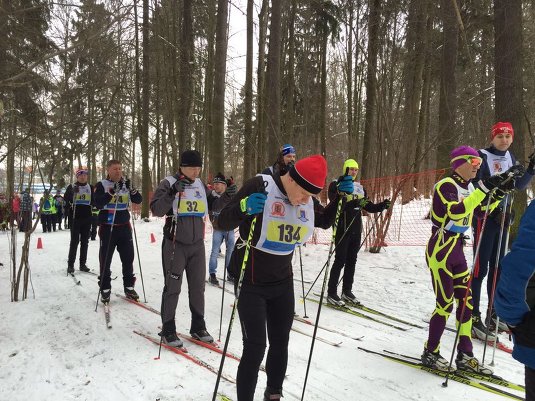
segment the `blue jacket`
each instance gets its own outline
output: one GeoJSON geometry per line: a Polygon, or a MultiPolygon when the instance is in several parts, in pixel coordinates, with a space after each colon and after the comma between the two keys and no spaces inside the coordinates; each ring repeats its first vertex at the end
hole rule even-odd
{"type": "MultiPolygon", "coordinates": [[[[494,306],[499,317],[510,325],[515,326],[522,322],[526,314],[535,308],[533,280],[529,282],[535,272],[535,202],[532,201],[522,217],[517,238],[512,246],[511,252],[504,257],[501,263],[501,272],[499,282],[496,290],[494,306]],[[529,306],[527,300],[531,303],[529,306]]],[[[535,348],[519,344],[513,335],[514,346],[513,357],[517,360],[535,370],[535,348]]]]}

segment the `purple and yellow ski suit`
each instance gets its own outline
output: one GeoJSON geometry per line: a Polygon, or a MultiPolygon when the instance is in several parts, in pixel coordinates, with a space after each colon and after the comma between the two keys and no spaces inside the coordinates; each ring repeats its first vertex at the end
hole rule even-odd
{"type": "MultiPolygon", "coordinates": [[[[462,303],[466,294],[471,272],[467,265],[463,250],[463,234],[470,228],[473,215],[483,216],[487,202],[486,194],[480,189],[475,189],[470,182],[453,173],[452,175],[441,180],[435,185],[431,210],[432,234],[428,242],[426,250],[426,261],[431,273],[432,283],[436,298],[436,305],[430,321],[429,336],[425,346],[430,352],[438,352],[440,347],[440,340],[453,307],[454,299],[457,303],[456,323],[460,330],[458,350],[464,353],[472,354],[471,330],[472,298],[469,288],[465,310],[461,317],[462,303]]],[[[490,209],[494,209],[498,205],[499,201],[491,201],[490,209]]]]}

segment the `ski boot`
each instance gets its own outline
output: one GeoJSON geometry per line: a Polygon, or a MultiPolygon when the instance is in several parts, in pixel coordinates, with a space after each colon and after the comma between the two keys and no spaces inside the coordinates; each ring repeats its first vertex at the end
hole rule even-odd
{"type": "Polygon", "coordinates": [[[219,286],[219,282],[217,278],[215,273],[211,273],[209,279],[209,283],[215,286],[219,286]]]}
{"type": "Polygon", "coordinates": [[[74,267],[69,265],[67,271],[68,274],[74,273],[75,272],[74,267]]]}
{"type": "Polygon", "coordinates": [[[282,389],[274,389],[273,387],[267,386],[265,391],[264,394],[264,401],[268,401],[279,400],[283,397],[282,393],[282,389]]]}
{"type": "Polygon", "coordinates": [[[85,272],[90,272],[90,270],[85,264],[81,264],[79,268],[80,271],[85,272]]]}
{"type": "Polygon", "coordinates": [[[345,302],[341,300],[339,296],[335,293],[328,293],[327,298],[327,302],[333,305],[338,307],[342,307],[345,306],[345,302]]]}
{"type": "Polygon", "coordinates": [[[208,343],[213,343],[214,341],[213,337],[208,333],[206,329],[202,329],[195,332],[190,332],[191,336],[196,339],[203,342],[208,343]]]}
{"type": "Polygon", "coordinates": [[[351,305],[360,305],[360,303],[357,299],[355,295],[353,294],[351,290],[347,290],[349,291],[343,291],[341,297],[342,300],[351,305]]]}
{"type": "Polygon", "coordinates": [[[135,301],[137,301],[139,300],[139,296],[137,293],[134,289],[134,287],[125,287],[124,289],[125,295],[126,297],[135,301]]]}
{"type": "Polygon", "coordinates": [[[473,315],[472,318],[472,338],[476,338],[483,341],[487,340],[493,342],[497,339],[492,332],[488,330],[488,329],[481,320],[481,316],[473,315]],[[488,331],[488,336],[487,334],[488,331]]]}
{"type": "Polygon", "coordinates": [[[163,331],[159,333],[159,336],[162,337],[162,342],[172,347],[180,348],[183,347],[183,343],[181,339],[177,336],[176,332],[171,332],[167,334],[166,335],[163,331]]]}
{"type": "Polygon", "coordinates": [[[435,369],[446,372],[455,370],[453,367],[449,368],[449,362],[445,358],[441,356],[439,352],[432,352],[428,350],[428,349],[424,347],[424,351],[421,357],[422,364],[427,367],[435,369]]]}
{"type": "Polygon", "coordinates": [[[459,351],[456,358],[455,362],[458,370],[461,370],[478,373],[485,375],[492,375],[493,371],[485,366],[480,364],[478,360],[472,354],[470,355],[466,353],[459,351]]]}
{"type": "MultiPolygon", "coordinates": [[[[497,316],[493,314],[491,318],[489,319],[488,315],[486,321],[486,322],[489,332],[494,333],[495,333],[496,328],[497,316]]],[[[498,331],[501,332],[510,332],[510,330],[506,323],[502,321],[499,321],[498,327],[498,331]]]]}
{"type": "Polygon", "coordinates": [[[102,290],[101,291],[101,302],[105,304],[109,303],[110,301],[111,289],[104,289],[102,290]]]}

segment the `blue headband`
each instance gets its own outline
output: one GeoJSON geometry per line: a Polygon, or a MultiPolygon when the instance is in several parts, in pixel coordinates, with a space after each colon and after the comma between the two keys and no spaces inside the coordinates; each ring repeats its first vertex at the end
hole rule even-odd
{"type": "Polygon", "coordinates": [[[295,148],[291,145],[289,144],[287,144],[282,147],[282,155],[285,156],[289,154],[296,154],[295,148]]]}

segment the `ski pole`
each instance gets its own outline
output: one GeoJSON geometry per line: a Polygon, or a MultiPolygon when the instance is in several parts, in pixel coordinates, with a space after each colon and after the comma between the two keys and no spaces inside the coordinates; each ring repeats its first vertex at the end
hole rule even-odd
{"type": "MultiPolygon", "coordinates": [[[[224,268],[223,281],[223,288],[221,300],[220,320],[219,323],[219,331],[218,342],[220,342],[221,341],[222,323],[223,307],[224,303],[225,291],[226,277],[226,273],[227,267],[225,262],[224,268]]],[[[232,231],[232,235],[234,235],[234,231],[232,231]]],[[[228,248],[227,250],[226,248],[226,252],[229,252],[228,248]]],[[[229,235],[228,232],[227,235],[229,235]]]]}
{"type": "Polygon", "coordinates": [[[308,318],[306,310],[306,302],[304,286],[304,276],[303,271],[302,252],[302,248],[303,247],[299,246],[299,254],[300,264],[301,278],[302,290],[303,298],[304,314],[303,318],[308,318]]]}
{"type": "Polygon", "coordinates": [[[325,263],[320,270],[320,271],[311,285],[304,298],[307,298],[310,292],[313,288],[319,278],[326,267],[328,262],[330,261],[330,258],[334,253],[345,236],[349,230],[349,229],[355,220],[356,216],[357,215],[355,215],[346,228],[339,241],[335,244],[333,248],[329,250],[328,257],[327,261],[325,263]]]}
{"type": "MultiPolygon", "coordinates": [[[[503,237],[503,233],[505,226],[505,222],[506,212],[503,212],[500,221],[500,230],[498,238],[498,247],[496,251],[496,259],[494,272],[492,277],[493,281],[492,288],[489,301],[488,310],[488,317],[489,323],[492,319],[492,304],[494,300],[494,292],[497,278],[497,274],[499,262],[501,255],[501,250],[503,237]]],[[[488,336],[489,335],[488,324],[485,334],[484,346],[482,360],[482,364],[484,364],[487,346],[488,336]]],[[[508,207],[508,200],[510,196],[506,195],[505,204],[505,211],[508,207]]],[[[494,341],[497,342],[497,335],[494,341]]]]}
{"type": "Polygon", "coordinates": [[[321,293],[313,332],[311,345],[308,359],[306,372],[302,392],[301,401],[303,401],[305,394],[308,377],[316,338],[318,327],[321,310],[323,303],[324,295],[328,277],[330,261],[333,251],[336,235],[336,233],[342,209],[342,205],[343,197],[338,202],[336,214],[334,223],[333,230],[328,257],[326,264],[325,271],[321,293]]]}
{"type": "Polygon", "coordinates": [[[224,346],[221,359],[220,366],[218,372],[212,400],[215,401],[217,397],[217,392],[219,385],[221,377],[225,359],[229,343],[232,328],[237,308],[246,266],[248,260],[251,244],[256,222],[256,217],[254,217],[251,224],[246,244],[245,251],[240,271],[240,275],[238,280],[235,299],[232,310],[228,328],[224,346]]]}
{"type": "MultiPolygon", "coordinates": [[[[509,193],[506,198],[505,207],[506,212],[502,216],[500,237],[499,239],[494,273],[493,282],[490,300],[488,308],[489,310],[490,322],[492,319],[492,315],[495,292],[498,277],[497,274],[499,268],[500,256],[502,248],[502,235],[505,225],[505,219],[507,216],[511,216],[513,201],[514,203],[514,191],[509,197],[509,193]]],[[[492,359],[489,365],[494,367],[494,359],[498,338],[499,318],[496,319],[495,340],[493,346],[493,350],[492,359]]],[[[504,256],[508,249],[510,234],[510,229],[511,225],[509,220],[504,243],[504,256]]],[[[487,337],[485,341],[482,361],[484,361],[487,342],[487,337]]],[[[487,329],[486,338],[488,335],[488,331],[487,329]]]]}
{"type": "MultiPolygon", "coordinates": [[[[99,289],[95,306],[95,312],[97,312],[98,306],[98,301],[99,301],[102,288],[102,284],[103,284],[107,261],[109,255],[109,251],[113,232],[114,224],[117,208],[119,198],[118,194],[114,194],[115,198],[114,209],[112,219],[109,236],[107,247],[105,255],[104,261],[101,260],[99,289]]],[[[110,262],[110,269],[111,267],[111,260],[110,262]]]]}
{"type": "MultiPolygon", "coordinates": [[[[473,277],[473,272],[471,272],[469,276],[468,282],[466,284],[466,289],[462,304],[461,313],[459,319],[458,318],[459,323],[457,328],[453,347],[448,368],[446,375],[446,380],[442,383],[442,387],[447,387],[451,371],[455,351],[460,335],[461,323],[463,319],[467,301],[468,295],[470,293],[471,285],[473,277]]],[[[489,214],[489,209],[492,197],[494,190],[488,194],[488,198],[483,219],[481,230],[477,243],[476,248],[473,259],[472,267],[476,265],[477,257],[478,259],[483,234],[486,224],[487,219],[489,214]]]]}
{"type": "MultiPolygon", "coordinates": [[[[358,249],[357,250],[357,254],[365,243],[368,237],[375,228],[377,226],[377,222],[379,218],[382,214],[382,211],[378,213],[377,214],[371,226],[363,240],[360,244],[358,249]]],[[[343,279],[343,274],[342,276],[338,282],[337,287],[339,286],[343,279]]]]}
{"type": "Polygon", "coordinates": [[[146,295],[145,290],[143,276],[140,258],[138,243],[137,235],[134,221],[135,219],[133,213],[131,213],[132,225],[136,247],[137,256],[138,260],[138,265],[139,267],[142,286],[144,298],[144,302],[147,303],[146,295]]]}

